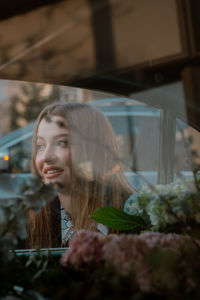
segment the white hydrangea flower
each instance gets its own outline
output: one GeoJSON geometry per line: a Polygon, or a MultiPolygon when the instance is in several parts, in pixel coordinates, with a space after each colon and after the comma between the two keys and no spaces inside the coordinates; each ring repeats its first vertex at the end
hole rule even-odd
{"type": "Polygon", "coordinates": [[[153,189],[149,187],[143,187],[136,193],[132,195],[128,199],[125,204],[124,211],[129,214],[136,215],[144,216],[148,216],[151,224],[158,230],[167,226],[171,224],[186,224],[188,220],[192,220],[196,222],[196,223],[200,223],[200,198],[197,191],[193,180],[178,180],[177,181],[167,185],[156,185],[153,189]]]}

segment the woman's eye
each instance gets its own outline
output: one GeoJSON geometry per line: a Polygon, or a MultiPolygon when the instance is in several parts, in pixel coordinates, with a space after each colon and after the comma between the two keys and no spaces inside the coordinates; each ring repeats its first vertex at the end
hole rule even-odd
{"type": "Polygon", "coordinates": [[[37,144],[36,146],[36,150],[39,151],[44,149],[45,147],[45,145],[43,144],[37,144]]]}
{"type": "Polygon", "coordinates": [[[58,144],[61,146],[68,146],[68,141],[64,140],[60,140],[59,142],[58,140],[58,144]]]}

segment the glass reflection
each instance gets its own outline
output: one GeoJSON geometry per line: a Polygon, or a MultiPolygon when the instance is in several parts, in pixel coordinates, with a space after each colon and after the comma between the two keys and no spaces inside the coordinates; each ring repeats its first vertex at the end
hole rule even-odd
{"type": "MultiPolygon", "coordinates": [[[[123,205],[129,194],[143,186],[151,184],[157,184],[159,179],[159,172],[166,166],[161,164],[161,156],[163,128],[162,120],[163,110],[169,111],[170,107],[174,114],[175,129],[173,134],[175,139],[173,156],[173,176],[175,181],[178,177],[191,178],[194,165],[198,166],[199,157],[198,132],[188,125],[185,111],[184,96],[181,82],[133,94],[132,99],[117,97],[113,95],[75,88],[23,82],[1,81],[2,92],[1,97],[1,109],[0,128],[1,132],[0,145],[1,192],[2,201],[5,194],[14,197],[18,192],[16,186],[24,185],[24,180],[31,177],[32,138],[36,118],[41,110],[48,105],[56,102],[63,107],[72,105],[73,109],[69,112],[61,109],[61,116],[67,122],[62,129],[70,130],[69,139],[70,159],[70,173],[73,178],[66,186],[72,195],[71,200],[74,212],[72,213],[55,197],[54,201],[46,206],[41,214],[51,216],[48,218],[42,217],[44,228],[49,228],[44,232],[35,230],[41,222],[41,217],[29,216],[29,221],[33,230],[29,239],[29,248],[38,245],[45,247],[59,247],[69,240],[63,242],[68,227],[70,239],[72,231],[71,223],[75,229],[84,228],[98,229],[98,224],[94,224],[89,217],[96,207],[110,205],[123,208],[123,205]],[[173,94],[176,99],[175,106],[171,107],[173,94]],[[160,105],[164,96],[166,100],[166,105],[160,105]],[[85,107],[89,108],[90,113],[85,113],[85,107]],[[5,162],[4,157],[10,158],[5,162]],[[78,112],[73,115],[73,110],[78,112]]],[[[167,132],[167,141],[169,149],[172,145],[170,141],[171,135],[167,132]]],[[[27,244],[21,243],[19,247],[27,247],[27,244]]],[[[47,128],[46,132],[53,132],[47,128]]]]}

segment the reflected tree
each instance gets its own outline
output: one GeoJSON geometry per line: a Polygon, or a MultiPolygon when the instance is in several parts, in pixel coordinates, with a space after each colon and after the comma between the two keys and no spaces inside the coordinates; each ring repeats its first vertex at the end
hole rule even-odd
{"type": "Polygon", "coordinates": [[[15,130],[19,127],[23,127],[30,122],[35,120],[43,107],[53,102],[54,101],[58,101],[60,97],[60,90],[58,86],[52,86],[44,84],[32,83],[23,83],[16,89],[16,93],[11,97],[11,106],[10,110],[11,118],[11,130],[15,130]]]}

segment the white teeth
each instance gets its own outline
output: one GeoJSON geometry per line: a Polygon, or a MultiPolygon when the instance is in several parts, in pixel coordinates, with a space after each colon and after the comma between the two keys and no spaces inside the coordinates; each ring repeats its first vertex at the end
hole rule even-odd
{"type": "Polygon", "coordinates": [[[57,170],[48,170],[47,173],[48,174],[55,173],[59,171],[57,170]]]}

